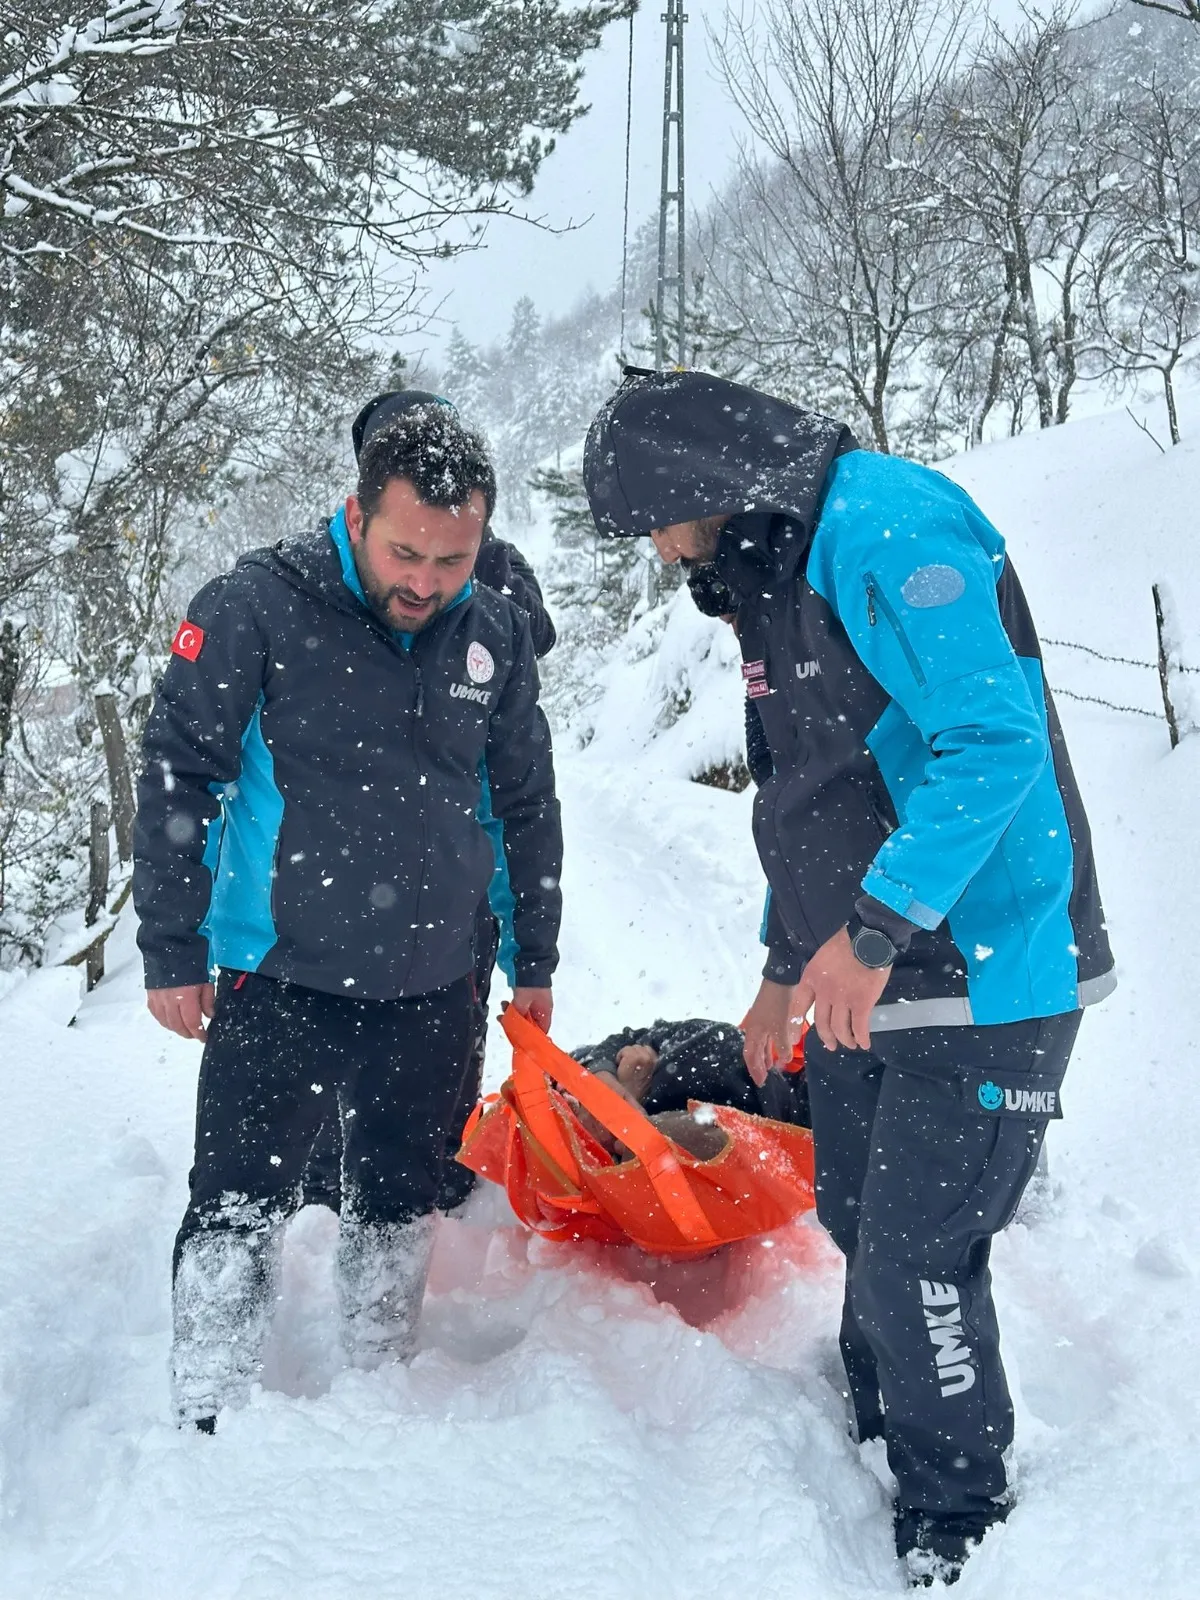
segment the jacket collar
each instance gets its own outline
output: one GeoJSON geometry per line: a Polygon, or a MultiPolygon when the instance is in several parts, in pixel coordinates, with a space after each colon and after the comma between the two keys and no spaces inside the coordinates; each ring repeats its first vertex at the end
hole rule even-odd
{"type": "Polygon", "coordinates": [[[714,562],[718,575],[741,604],[752,599],[767,585],[783,584],[794,578],[811,545],[812,532],[797,520],[782,514],[766,512],[746,512],[733,516],[722,530],[714,562]]]}
{"type": "MultiPolygon", "coordinates": [[[[250,552],[239,559],[238,564],[256,564],[268,567],[305,592],[332,604],[339,610],[357,615],[381,629],[385,626],[368,606],[354,559],[343,505],[330,519],[323,519],[312,533],[281,541],[273,547],[250,552]]],[[[474,582],[470,578],[444,609],[443,615],[465,603],[474,593],[474,582]]],[[[387,629],[392,638],[408,650],[417,634],[387,629]]]]}

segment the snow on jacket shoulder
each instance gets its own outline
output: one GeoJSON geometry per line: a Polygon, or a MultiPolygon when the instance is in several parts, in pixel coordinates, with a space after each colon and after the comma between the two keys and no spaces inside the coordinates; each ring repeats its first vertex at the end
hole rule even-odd
{"type": "Polygon", "coordinates": [[[506,597],[473,586],[417,635],[396,637],[348,589],[326,523],[314,535],[250,554],[199,593],[187,611],[195,636],[188,654],[173,653],[147,725],[136,834],[134,888],[148,988],[204,982],[214,966],[247,970],[352,997],[382,999],[439,989],[470,971],[473,919],[494,870],[493,850],[475,816],[485,776],[515,899],[518,981],[546,985],[557,962],[561,836],[549,731],[542,712],[528,620],[506,597]]]}

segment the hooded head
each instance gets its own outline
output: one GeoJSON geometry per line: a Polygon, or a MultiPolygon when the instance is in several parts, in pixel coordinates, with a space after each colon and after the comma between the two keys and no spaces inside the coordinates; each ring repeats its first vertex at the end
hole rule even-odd
{"type": "Polygon", "coordinates": [[[585,448],[583,475],[593,517],[601,534],[617,537],[644,535],[657,528],[749,511],[783,513],[811,529],[830,464],[835,456],[857,444],[846,426],[744,386],[700,372],[632,373],[592,422],[585,448]]]}

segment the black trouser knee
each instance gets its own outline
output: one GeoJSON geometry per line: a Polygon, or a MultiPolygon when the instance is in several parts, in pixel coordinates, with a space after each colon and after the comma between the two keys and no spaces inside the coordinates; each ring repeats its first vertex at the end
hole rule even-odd
{"type": "Polygon", "coordinates": [[[333,1113],[343,1129],[346,1202],[360,1221],[400,1222],[434,1209],[444,1154],[445,1131],[462,1086],[472,1034],[473,1012],[470,976],[428,995],[382,1002],[352,1000],[250,974],[223,974],[201,1066],[190,1202],[177,1238],[176,1257],[189,1236],[199,1229],[264,1226],[288,1216],[299,1203],[302,1175],[319,1128],[333,1113]]]}
{"type": "MultiPolygon", "coordinates": [[[[471,1051],[458,1100],[447,1121],[443,1165],[437,1200],[438,1208],[448,1211],[464,1201],[476,1182],[475,1174],[454,1160],[461,1143],[463,1129],[480,1096],[486,1041],[488,1000],[499,940],[499,927],[486,898],[478,908],[473,939],[475,996],[471,1051]]],[[[304,1175],[304,1199],[340,1209],[342,1177],[342,1128],[339,1118],[330,1114],[321,1125],[314,1140],[304,1175]]]]}

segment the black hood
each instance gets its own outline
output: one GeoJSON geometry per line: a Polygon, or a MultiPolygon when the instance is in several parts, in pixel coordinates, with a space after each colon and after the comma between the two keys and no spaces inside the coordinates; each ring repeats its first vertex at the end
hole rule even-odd
{"type": "Polygon", "coordinates": [[[283,538],[274,545],[250,550],[238,557],[236,567],[261,566],[273,572],[304,592],[333,604],[340,609],[354,612],[366,609],[345,584],[338,553],[329,532],[329,519],[322,519],[310,533],[283,538]]]}
{"type": "Polygon", "coordinates": [[[652,529],[711,516],[754,511],[785,514],[811,533],[831,460],[857,444],[851,431],[839,422],[738,384],[701,372],[631,375],[592,422],[585,447],[583,477],[596,527],[607,537],[647,535],[652,529]]]}

